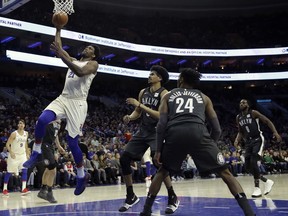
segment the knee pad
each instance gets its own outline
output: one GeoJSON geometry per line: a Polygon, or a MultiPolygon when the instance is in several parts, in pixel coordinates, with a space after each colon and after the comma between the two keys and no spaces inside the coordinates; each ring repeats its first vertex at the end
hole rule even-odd
{"type": "Polygon", "coordinates": [[[132,173],[132,171],[130,165],[132,160],[128,153],[124,151],[124,152],[120,158],[120,162],[122,170],[123,175],[128,175],[132,173]]]}

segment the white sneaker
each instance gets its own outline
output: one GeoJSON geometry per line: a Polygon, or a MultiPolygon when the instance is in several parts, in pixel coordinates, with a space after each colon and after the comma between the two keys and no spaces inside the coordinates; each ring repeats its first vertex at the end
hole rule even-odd
{"type": "Polygon", "coordinates": [[[253,192],[252,195],[253,198],[261,197],[262,195],[261,189],[259,187],[255,187],[253,192]]]}
{"type": "Polygon", "coordinates": [[[264,183],[264,195],[265,195],[269,194],[271,190],[273,185],[274,185],[274,181],[273,181],[269,179],[264,183]]]}

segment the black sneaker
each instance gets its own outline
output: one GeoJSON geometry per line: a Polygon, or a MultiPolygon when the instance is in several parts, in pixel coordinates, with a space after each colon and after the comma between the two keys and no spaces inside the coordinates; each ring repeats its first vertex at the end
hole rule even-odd
{"type": "Polygon", "coordinates": [[[172,214],[178,209],[180,202],[177,197],[178,196],[173,196],[170,198],[168,198],[168,204],[165,210],[165,214],[172,214]]]}
{"type": "Polygon", "coordinates": [[[47,195],[47,201],[49,201],[51,203],[57,203],[57,202],[54,197],[53,194],[52,190],[51,192],[48,192],[47,195]]]}
{"type": "Polygon", "coordinates": [[[150,212],[151,213],[147,212],[142,212],[141,211],[140,216],[151,216],[153,214],[150,212]]]}
{"type": "Polygon", "coordinates": [[[151,216],[152,214],[151,207],[148,207],[145,205],[143,210],[140,214],[140,216],[151,216]]]}
{"type": "Polygon", "coordinates": [[[38,197],[42,199],[47,200],[47,195],[48,191],[42,188],[41,188],[37,195],[38,197]]]}
{"type": "Polygon", "coordinates": [[[130,208],[136,204],[141,200],[134,194],[132,197],[128,197],[128,195],[126,195],[126,199],[124,205],[121,207],[119,209],[120,212],[124,212],[128,210],[130,208]]]}

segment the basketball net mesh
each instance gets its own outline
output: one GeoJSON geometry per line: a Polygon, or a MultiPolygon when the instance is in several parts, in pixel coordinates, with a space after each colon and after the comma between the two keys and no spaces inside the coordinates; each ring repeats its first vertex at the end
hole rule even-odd
{"type": "Polygon", "coordinates": [[[70,15],[73,13],[74,13],[73,2],[73,0],[53,0],[54,4],[53,14],[54,13],[59,12],[61,11],[66,13],[70,15]]]}

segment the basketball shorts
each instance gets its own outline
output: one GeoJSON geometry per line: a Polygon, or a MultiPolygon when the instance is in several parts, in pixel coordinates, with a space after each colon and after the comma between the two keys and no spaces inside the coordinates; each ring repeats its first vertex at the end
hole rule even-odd
{"type": "Polygon", "coordinates": [[[51,164],[55,164],[56,162],[54,154],[55,150],[54,152],[54,146],[51,144],[46,143],[42,143],[41,147],[42,153],[42,157],[45,164],[46,165],[51,164]]]}
{"type": "Polygon", "coordinates": [[[7,171],[10,173],[16,173],[14,174],[19,175],[19,173],[22,169],[23,167],[23,163],[27,161],[26,153],[22,154],[15,154],[15,159],[11,158],[10,154],[8,155],[7,164],[7,171]]]}
{"type": "Polygon", "coordinates": [[[224,158],[215,141],[211,138],[206,126],[201,124],[195,123],[185,123],[171,126],[167,130],[165,136],[165,143],[163,144],[163,148],[161,156],[163,167],[172,172],[176,172],[180,171],[183,160],[186,158],[187,154],[191,155],[199,172],[203,172],[214,171],[221,169],[225,169],[226,167],[224,158]]]}
{"type": "Polygon", "coordinates": [[[88,108],[87,101],[85,100],[80,100],[67,98],[61,95],[60,95],[45,108],[45,110],[49,110],[54,111],[57,117],[55,118],[60,119],[65,118],[67,123],[66,126],[66,131],[67,129],[69,135],[73,138],[77,136],[78,135],[82,136],[82,128],[84,124],[86,117],[88,108]]]}
{"type": "Polygon", "coordinates": [[[248,159],[253,155],[257,155],[261,158],[263,154],[264,146],[264,137],[265,136],[261,135],[259,137],[251,139],[247,139],[245,143],[245,158],[249,158],[248,159]]]}
{"type": "Polygon", "coordinates": [[[142,130],[140,129],[131,139],[127,144],[125,147],[125,152],[129,154],[130,155],[132,159],[140,161],[147,150],[150,147],[152,154],[156,151],[156,132],[154,131],[148,131],[142,130]]]}

